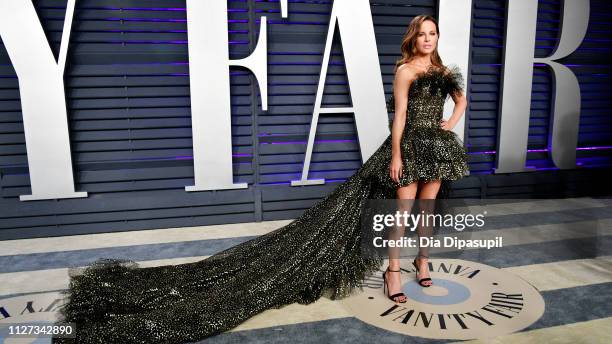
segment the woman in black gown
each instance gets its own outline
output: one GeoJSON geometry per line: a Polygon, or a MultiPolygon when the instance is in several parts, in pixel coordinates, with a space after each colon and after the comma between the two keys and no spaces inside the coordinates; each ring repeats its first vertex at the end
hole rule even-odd
{"type": "MultiPolygon", "coordinates": [[[[458,137],[450,131],[465,109],[461,72],[457,67],[445,68],[437,52],[437,37],[439,33],[435,19],[429,16],[417,16],[410,24],[402,45],[402,58],[397,65],[409,64],[410,68],[398,67],[394,83],[394,94],[388,101],[388,110],[401,109],[407,116],[397,115],[391,124],[392,132],[371,157],[347,180],[289,224],[194,263],[141,268],[132,260],[100,259],[82,271],[71,269],[71,280],[59,322],[76,322],[76,339],[53,338],[54,343],[177,343],[192,342],[229,330],[262,311],[293,303],[310,304],[325,295],[334,300],[351,294],[367,276],[379,270],[384,259],[381,255],[362,255],[360,217],[366,199],[410,198],[419,180],[426,182],[419,195],[434,195],[448,191],[448,183],[467,174],[467,153],[458,137]],[[444,102],[450,94],[457,105],[450,120],[441,122],[444,102]]],[[[399,273],[386,273],[391,295],[399,291],[399,273]]],[[[399,262],[390,260],[391,270],[397,270],[399,262]]],[[[396,296],[395,301],[402,302],[405,298],[396,296]]],[[[424,270],[419,278],[428,277],[424,270]]]]}
{"type": "MultiPolygon", "coordinates": [[[[451,131],[466,109],[467,101],[462,91],[462,76],[458,67],[445,68],[437,51],[439,33],[437,21],[432,16],[420,15],[412,20],[403,39],[401,47],[403,57],[398,60],[395,67],[394,92],[388,103],[388,110],[396,112],[391,128],[391,161],[389,171],[391,179],[397,186],[397,198],[401,200],[419,199],[418,209],[430,214],[439,205],[430,200],[436,199],[440,191],[442,198],[449,196],[449,181],[459,179],[468,173],[467,152],[456,135],[451,131]],[[448,121],[441,119],[446,95],[450,95],[455,103],[453,113],[448,121]]],[[[389,248],[389,265],[382,277],[390,299],[402,303],[406,301],[405,295],[400,292],[399,261],[399,248],[389,248]]],[[[417,280],[422,287],[429,287],[433,282],[429,275],[427,262],[428,254],[428,247],[419,247],[418,254],[413,263],[417,271],[417,280]]],[[[420,226],[416,228],[418,236],[431,237],[433,233],[433,227],[420,226]]],[[[398,202],[400,210],[410,212],[414,202],[398,202]]],[[[391,239],[399,239],[405,233],[400,229],[389,234],[391,239]]]]}

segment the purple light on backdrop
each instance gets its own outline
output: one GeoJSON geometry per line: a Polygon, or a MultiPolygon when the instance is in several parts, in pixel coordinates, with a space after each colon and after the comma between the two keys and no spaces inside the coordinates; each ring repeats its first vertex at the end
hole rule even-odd
{"type": "MultiPolygon", "coordinates": [[[[149,41],[124,40],[120,41],[106,41],[102,43],[117,44],[188,44],[188,41],[184,40],[180,40],[160,41],[149,41]]],[[[244,45],[250,43],[247,41],[229,41],[229,44],[234,44],[232,45],[240,44],[244,45]]],[[[100,43],[102,42],[97,42],[100,43]]]]}
{"type": "MultiPolygon", "coordinates": [[[[188,21],[185,19],[169,19],[163,18],[165,19],[159,18],[104,18],[99,20],[108,21],[120,21],[131,22],[129,21],[138,22],[182,22],[186,23],[188,21]]],[[[228,23],[248,23],[248,20],[231,19],[227,19],[228,23]]]]}
{"type": "MultiPolygon", "coordinates": [[[[187,30],[133,30],[102,30],[96,31],[92,30],[91,32],[103,32],[124,33],[187,33],[187,30]]],[[[248,30],[228,30],[228,33],[244,33],[244,34],[248,33],[248,30]]]]}
{"type": "MultiPolygon", "coordinates": [[[[281,141],[277,142],[265,142],[259,144],[307,144],[307,141],[281,141]]],[[[355,142],[355,140],[350,139],[346,139],[344,140],[315,140],[314,143],[337,142],[355,142]]]]}
{"type": "MultiPolygon", "coordinates": [[[[279,141],[275,142],[263,142],[259,144],[307,144],[307,141],[279,141]]],[[[579,147],[575,150],[603,150],[612,149],[612,146],[592,146],[590,147],[579,147]]],[[[358,142],[354,139],[344,139],[342,140],[315,140],[314,143],[335,142],[358,142]]],[[[472,152],[467,153],[473,155],[492,154],[496,154],[495,149],[490,151],[472,152]]],[[[542,149],[528,149],[527,152],[546,152],[548,151],[547,147],[542,149]]],[[[259,134],[260,137],[279,136],[284,134],[259,134]]]]}
{"type": "MultiPolygon", "coordinates": [[[[259,185],[288,185],[291,183],[289,182],[270,182],[266,183],[259,183],[259,185]]],[[[325,179],[326,184],[329,183],[343,182],[347,180],[346,178],[342,179],[325,179]]],[[[301,176],[301,175],[302,174],[298,175],[301,176]]]]}
{"type": "MultiPolygon", "coordinates": [[[[193,156],[191,155],[185,155],[183,156],[177,156],[172,159],[174,160],[193,160],[193,156]]],[[[253,155],[252,154],[248,154],[244,153],[246,154],[232,154],[232,156],[233,158],[238,157],[253,157],[253,155]]],[[[248,162],[244,163],[242,164],[251,164],[248,162]]],[[[147,160],[149,159],[145,159],[143,160],[147,160]]],[[[161,159],[157,159],[155,160],[159,160],[161,159]]]]}
{"type": "MultiPolygon", "coordinates": [[[[185,12],[187,8],[141,8],[133,7],[119,8],[107,7],[103,9],[110,10],[119,10],[140,11],[181,11],[185,12]]],[[[228,8],[228,12],[233,11],[238,11],[236,10],[229,10],[228,8]]]]}
{"type": "MultiPolygon", "coordinates": [[[[171,73],[169,74],[160,74],[163,76],[189,76],[189,73],[171,73]]],[[[235,75],[244,75],[248,73],[244,72],[230,72],[230,76],[235,75]]],[[[148,76],[158,76],[156,75],[145,75],[148,76]]],[[[136,75],[139,76],[144,76],[142,75],[136,75]]]]}
{"type": "MultiPolygon", "coordinates": [[[[612,146],[593,146],[589,147],[577,147],[576,150],[605,150],[612,149],[612,146]]],[[[496,154],[496,150],[492,150],[490,151],[470,152],[468,154],[476,155],[489,154],[496,154]]],[[[543,149],[529,149],[526,151],[531,152],[548,152],[549,150],[545,148],[543,149]]]]}
{"type": "MultiPolygon", "coordinates": [[[[309,173],[314,173],[314,174],[322,172],[328,173],[329,172],[350,172],[354,170],[352,169],[344,169],[324,170],[313,170],[311,169],[309,173]]],[[[276,175],[297,175],[301,176],[301,171],[299,172],[279,172],[265,173],[261,173],[261,175],[267,175],[265,176],[276,175]]]]}
{"type": "MultiPolygon", "coordinates": [[[[133,11],[179,11],[186,12],[186,8],[166,8],[156,7],[158,8],[150,7],[151,8],[143,7],[99,7],[95,8],[88,8],[91,9],[116,10],[133,11]]],[[[227,12],[248,12],[248,9],[230,9],[228,8],[227,12]]]]}
{"type": "MultiPolygon", "coordinates": [[[[325,22],[320,22],[294,21],[288,22],[284,21],[268,20],[268,24],[273,24],[292,25],[329,25],[329,23],[325,22]]],[[[256,18],[255,22],[260,24],[260,20],[256,18]]]]}
{"type": "Polygon", "coordinates": [[[580,147],[576,149],[578,150],[591,150],[608,149],[612,149],[612,146],[595,146],[591,147],[580,147]]]}

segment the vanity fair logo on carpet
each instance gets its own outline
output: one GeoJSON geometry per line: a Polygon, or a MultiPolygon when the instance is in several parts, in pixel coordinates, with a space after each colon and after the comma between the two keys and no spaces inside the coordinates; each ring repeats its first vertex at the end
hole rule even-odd
{"type": "Polygon", "coordinates": [[[519,277],[508,272],[483,264],[457,259],[430,259],[430,268],[433,285],[427,288],[422,287],[415,281],[415,275],[411,260],[401,260],[401,268],[402,290],[408,298],[406,303],[396,303],[388,299],[383,292],[381,272],[367,278],[363,285],[363,292],[359,292],[339,301],[358,319],[375,326],[407,335],[438,339],[472,339],[492,337],[518,331],[534,323],[544,314],[545,304],[541,294],[531,285],[519,277]]]}
{"type": "Polygon", "coordinates": [[[50,335],[42,334],[37,335],[31,334],[26,337],[21,336],[9,335],[16,333],[14,328],[21,328],[18,332],[23,333],[30,330],[29,328],[23,328],[23,326],[38,326],[46,331],[51,326],[55,323],[58,317],[58,311],[64,304],[64,296],[59,292],[46,292],[8,298],[0,299],[0,343],[51,343],[50,335]],[[13,325],[13,330],[11,331],[10,325],[13,325]]]}

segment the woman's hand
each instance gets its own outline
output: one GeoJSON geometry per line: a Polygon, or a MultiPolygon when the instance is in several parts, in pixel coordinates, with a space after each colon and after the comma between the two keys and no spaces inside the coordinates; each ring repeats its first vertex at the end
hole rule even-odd
{"type": "Polygon", "coordinates": [[[393,155],[391,160],[390,167],[390,175],[391,179],[397,183],[399,183],[399,178],[401,178],[402,174],[402,166],[403,164],[400,156],[398,155],[393,155]]]}
{"type": "Polygon", "coordinates": [[[441,129],[449,131],[453,129],[454,126],[455,125],[450,122],[443,119],[440,122],[441,129]]]}

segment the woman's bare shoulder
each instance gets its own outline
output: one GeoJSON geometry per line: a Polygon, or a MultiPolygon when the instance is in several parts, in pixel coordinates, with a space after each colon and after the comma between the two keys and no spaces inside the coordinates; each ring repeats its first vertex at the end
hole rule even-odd
{"type": "Polygon", "coordinates": [[[418,67],[417,67],[411,62],[406,62],[408,63],[404,63],[397,68],[397,72],[410,73],[414,74],[418,71],[418,67]]]}
{"type": "Polygon", "coordinates": [[[396,79],[404,81],[409,82],[414,79],[415,75],[416,77],[417,72],[414,66],[413,66],[408,63],[404,63],[397,68],[395,74],[396,79]]]}

